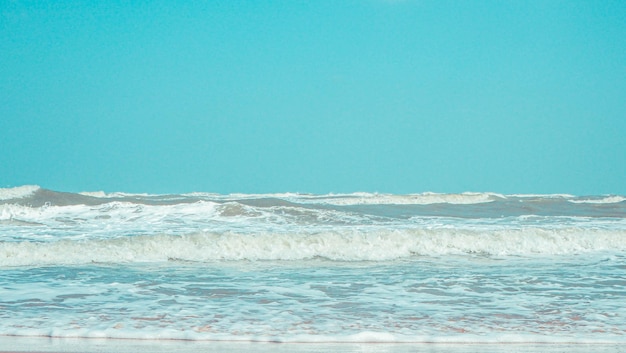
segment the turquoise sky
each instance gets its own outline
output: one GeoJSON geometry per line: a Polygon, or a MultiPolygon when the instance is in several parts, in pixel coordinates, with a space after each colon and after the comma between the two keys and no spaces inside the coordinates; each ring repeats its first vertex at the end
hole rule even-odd
{"type": "Polygon", "coordinates": [[[352,1],[193,1],[183,6],[174,1],[0,1],[0,188],[31,184],[62,191],[191,192],[390,192],[394,193],[486,191],[514,193],[626,194],[626,1],[402,1],[366,0],[352,1]]]}

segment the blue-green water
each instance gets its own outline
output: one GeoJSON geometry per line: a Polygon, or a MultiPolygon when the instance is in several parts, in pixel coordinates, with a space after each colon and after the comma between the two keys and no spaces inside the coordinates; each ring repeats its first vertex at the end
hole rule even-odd
{"type": "Polygon", "coordinates": [[[481,193],[393,195],[364,193],[339,195],[278,194],[268,195],[221,195],[202,193],[179,195],[138,195],[93,193],[71,194],[27,186],[0,190],[0,335],[67,337],[261,341],[284,342],[489,342],[626,343],[626,198],[618,195],[579,197],[568,195],[505,195],[481,193]]]}

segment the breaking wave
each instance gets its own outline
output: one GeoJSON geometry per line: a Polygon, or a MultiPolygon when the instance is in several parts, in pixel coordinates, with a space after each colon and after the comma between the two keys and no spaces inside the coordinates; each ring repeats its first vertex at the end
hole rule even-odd
{"type": "Polygon", "coordinates": [[[346,230],[304,234],[276,233],[243,234],[232,232],[222,233],[200,232],[182,235],[146,235],[76,241],[68,239],[50,242],[0,242],[0,266],[16,266],[109,263],[184,261],[204,262],[223,261],[308,260],[318,258],[334,261],[386,261],[419,256],[463,255],[480,256],[513,256],[564,255],[603,251],[626,251],[626,230],[596,230],[572,228],[554,229],[529,228],[485,231],[462,229],[346,230]]]}
{"type": "Polygon", "coordinates": [[[38,185],[25,185],[21,186],[12,188],[0,188],[0,201],[4,201],[8,200],[19,199],[33,195],[37,191],[41,189],[38,185]]]}

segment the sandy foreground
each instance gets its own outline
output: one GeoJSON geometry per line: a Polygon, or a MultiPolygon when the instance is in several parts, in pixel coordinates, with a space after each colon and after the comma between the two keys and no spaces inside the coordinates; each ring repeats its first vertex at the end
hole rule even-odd
{"type": "Polygon", "coordinates": [[[523,353],[592,352],[596,353],[623,352],[623,347],[618,344],[464,344],[405,343],[401,344],[375,343],[265,343],[243,342],[224,342],[161,340],[76,339],[64,338],[26,337],[0,336],[0,353],[10,352],[99,353],[161,352],[175,353],[222,352],[226,353],[237,352],[254,352],[281,353],[285,352],[306,353],[338,352],[347,353],[399,353],[418,352],[438,353],[442,352],[463,353],[523,353]]]}

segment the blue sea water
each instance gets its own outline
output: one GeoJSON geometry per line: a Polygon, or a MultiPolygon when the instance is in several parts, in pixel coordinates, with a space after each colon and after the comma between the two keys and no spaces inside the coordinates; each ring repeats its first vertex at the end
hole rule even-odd
{"type": "Polygon", "coordinates": [[[93,192],[63,193],[32,186],[0,189],[0,335],[164,340],[296,342],[531,343],[626,343],[626,197],[617,195],[588,196],[556,195],[503,195],[491,193],[438,194],[432,193],[401,195],[363,193],[319,195],[307,194],[209,194],[155,195],[93,192]]]}

